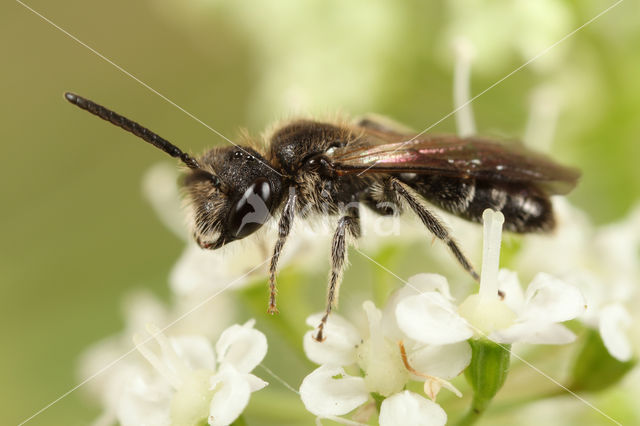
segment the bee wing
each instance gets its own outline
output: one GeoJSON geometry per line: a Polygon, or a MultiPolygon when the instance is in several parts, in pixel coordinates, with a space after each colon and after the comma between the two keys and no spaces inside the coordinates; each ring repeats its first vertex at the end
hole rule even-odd
{"type": "Polygon", "coordinates": [[[415,139],[398,133],[365,130],[360,141],[334,150],[328,157],[339,175],[382,173],[407,173],[428,174],[502,182],[519,182],[535,184],[549,194],[563,194],[568,192],[575,186],[580,175],[578,170],[559,165],[545,155],[527,150],[519,145],[507,145],[479,138],[461,138],[449,135],[425,135],[415,139]]]}

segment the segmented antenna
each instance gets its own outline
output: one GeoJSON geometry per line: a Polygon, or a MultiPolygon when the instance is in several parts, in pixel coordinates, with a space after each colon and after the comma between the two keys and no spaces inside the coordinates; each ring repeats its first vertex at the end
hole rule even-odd
{"type": "Polygon", "coordinates": [[[137,136],[147,142],[160,149],[173,157],[178,158],[191,169],[201,169],[196,159],[187,154],[171,143],[150,130],[131,120],[119,114],[92,101],[72,93],[66,91],[65,97],[69,102],[137,136]]]}

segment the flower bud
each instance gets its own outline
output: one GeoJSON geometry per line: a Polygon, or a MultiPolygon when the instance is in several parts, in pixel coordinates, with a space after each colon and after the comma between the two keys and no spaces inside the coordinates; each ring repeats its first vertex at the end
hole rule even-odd
{"type": "Polygon", "coordinates": [[[504,383],[508,374],[510,359],[510,345],[501,345],[485,339],[470,339],[469,343],[472,349],[472,358],[469,367],[466,369],[465,374],[474,391],[472,409],[475,413],[479,413],[483,412],[504,383]]]}

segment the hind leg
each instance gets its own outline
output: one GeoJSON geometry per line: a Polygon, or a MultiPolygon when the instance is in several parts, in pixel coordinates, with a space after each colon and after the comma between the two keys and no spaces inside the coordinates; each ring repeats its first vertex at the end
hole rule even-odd
{"type": "Polygon", "coordinates": [[[434,214],[429,211],[420,201],[420,200],[410,188],[395,178],[391,178],[390,183],[391,187],[400,195],[432,234],[439,239],[443,241],[447,245],[458,261],[471,276],[478,282],[479,276],[471,264],[461,251],[457,244],[451,237],[447,229],[434,214]]]}

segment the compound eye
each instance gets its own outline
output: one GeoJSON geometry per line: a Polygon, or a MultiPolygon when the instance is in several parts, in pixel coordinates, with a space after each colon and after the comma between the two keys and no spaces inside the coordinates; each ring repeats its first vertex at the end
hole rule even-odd
{"type": "Polygon", "coordinates": [[[239,239],[243,238],[254,232],[268,220],[270,216],[270,210],[272,199],[272,189],[267,179],[263,178],[258,178],[249,187],[235,204],[231,212],[229,219],[229,230],[234,238],[239,239]]]}

